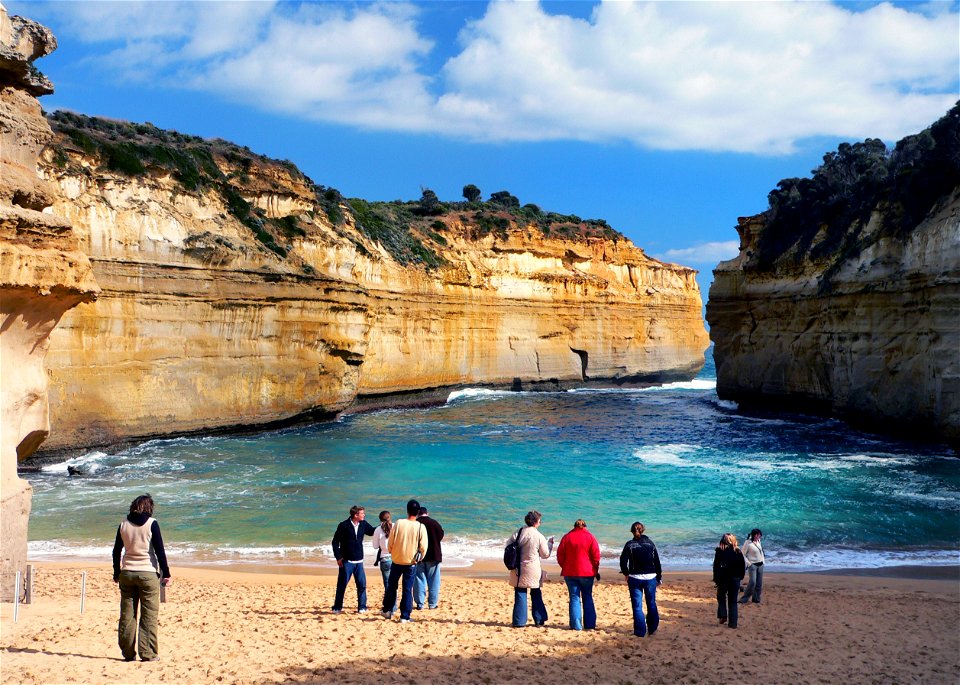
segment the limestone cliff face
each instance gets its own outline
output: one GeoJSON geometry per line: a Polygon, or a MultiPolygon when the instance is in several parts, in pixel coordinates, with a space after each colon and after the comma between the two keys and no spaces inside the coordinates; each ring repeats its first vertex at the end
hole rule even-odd
{"type": "MultiPolygon", "coordinates": [[[[949,150],[933,168],[918,161],[896,181],[903,190],[904,178],[916,177],[923,187],[904,200],[882,182],[870,181],[876,195],[865,204],[864,218],[839,226],[839,235],[830,236],[831,226],[825,221],[810,227],[811,243],[804,247],[794,241],[804,230],[801,224],[787,241],[764,233],[778,229],[770,213],[740,220],[741,249],[738,258],[718,265],[707,308],[721,397],[764,406],[780,404],[796,409],[829,412],[876,430],[960,443],[960,173],[952,167],[960,158],[949,150]],[[910,210],[918,192],[927,191],[936,188],[920,212],[910,210]],[[920,216],[920,220],[896,223],[901,217],[920,216]],[[826,242],[834,245],[828,251],[816,249],[826,242]],[[929,172],[935,179],[919,178],[929,172]]],[[[939,123],[943,140],[958,140],[956,114],[939,123]]],[[[898,169],[909,146],[902,141],[887,163],[898,169]]],[[[819,211],[814,205],[806,208],[807,215],[819,211]]],[[[856,203],[861,196],[854,194],[847,202],[856,203]]],[[[827,157],[826,170],[836,160],[827,157]]]]}
{"type": "Polygon", "coordinates": [[[284,420],[303,412],[335,413],[358,401],[467,384],[557,388],[599,379],[611,383],[689,379],[700,369],[708,342],[700,314],[701,302],[693,270],[653,260],[609,228],[567,217],[545,226],[483,203],[425,208],[417,203],[365,203],[313,184],[290,164],[269,160],[222,141],[203,141],[145,126],[61,116],[55,126],[62,137],[45,154],[43,172],[56,188],[54,210],[72,221],[104,291],[97,302],[77,307],[55,332],[49,358],[52,409],[59,427],[45,448],[82,447],[169,433],[284,420]]]}
{"type": "Polygon", "coordinates": [[[55,50],[56,43],[48,29],[20,17],[10,17],[0,4],[0,381],[0,567],[4,580],[0,595],[4,601],[12,600],[12,573],[24,570],[26,559],[27,526],[31,497],[31,486],[17,476],[17,462],[31,456],[50,431],[44,359],[52,331],[67,310],[81,302],[94,300],[98,290],[88,261],[79,249],[68,220],[40,211],[52,203],[51,188],[37,177],[36,156],[52,134],[35,97],[53,91],[48,81],[31,67],[32,61],[55,50]]]}

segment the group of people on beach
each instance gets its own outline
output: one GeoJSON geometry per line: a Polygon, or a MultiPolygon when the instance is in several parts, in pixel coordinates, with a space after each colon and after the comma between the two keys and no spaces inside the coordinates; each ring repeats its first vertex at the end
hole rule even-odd
{"type": "MultiPolygon", "coordinates": [[[[413,609],[437,609],[440,599],[443,528],[415,498],[407,501],[405,518],[394,521],[390,511],[381,511],[376,528],[366,521],[365,507],[354,505],[347,518],[336,527],[331,546],[339,569],[332,612],[341,613],[348,583],[352,577],[358,593],[358,613],[368,612],[363,542],[371,535],[384,585],[381,614],[390,620],[399,610],[400,622],[411,622],[413,609]]],[[[119,586],[122,599],[117,639],[125,660],[153,661],[158,658],[157,630],[161,587],[172,581],[158,522],[153,518],[154,500],[147,494],[133,499],[127,517],[118,527],[113,553],[114,580],[119,586]]],[[[718,622],[735,629],[738,624],[738,604],[761,601],[764,559],[761,530],[754,528],[742,549],[733,533],[724,533],[714,553],[713,581],[717,588],[718,622]],[[746,576],[748,584],[740,598],[740,585],[746,576]]],[[[554,536],[547,538],[539,531],[543,516],[538,511],[529,511],[522,525],[506,542],[510,549],[510,584],[515,592],[511,626],[526,627],[531,603],[534,625],[543,626],[549,618],[541,590],[547,576],[540,563],[554,552],[554,536]]],[[[583,519],[576,519],[571,530],[561,538],[556,555],[569,595],[569,628],[579,630],[595,630],[597,618],[593,598],[594,583],[600,580],[600,546],[583,519]]],[[[620,572],[627,581],[632,610],[634,635],[641,637],[656,634],[660,622],[655,593],[663,578],[658,548],[645,533],[645,525],[637,520],[630,526],[631,538],[624,545],[619,560],[620,572]]]]}
{"type": "MultiPolygon", "coordinates": [[[[331,545],[339,569],[333,612],[342,613],[345,590],[352,577],[356,583],[359,613],[368,611],[363,546],[364,536],[372,536],[385,587],[381,615],[391,619],[399,608],[400,622],[411,622],[413,607],[435,609],[439,604],[442,527],[416,499],[407,502],[407,518],[394,522],[390,511],[381,511],[377,528],[366,522],[364,507],[352,506],[349,518],[338,525],[331,545]],[[402,583],[402,591],[398,606],[397,592],[402,583]]],[[[541,593],[546,574],[540,562],[553,554],[555,537],[546,538],[539,530],[543,517],[538,511],[529,511],[522,525],[507,541],[517,559],[510,567],[510,585],[515,589],[511,626],[526,627],[530,612],[535,626],[544,626],[549,616],[541,593]]],[[[717,587],[718,619],[733,629],[738,625],[737,605],[751,601],[760,604],[764,560],[760,529],[753,529],[742,550],[732,532],[724,534],[715,552],[712,578],[717,587]],[[749,582],[740,599],[741,582],[749,572],[749,582]]],[[[583,519],[576,519],[572,529],[561,538],[556,556],[568,593],[569,627],[574,630],[595,630],[596,612],[592,594],[594,583],[600,579],[600,546],[583,519]]],[[[662,582],[662,569],[657,546],[645,533],[645,525],[637,520],[630,527],[632,538],[626,542],[620,556],[620,571],[627,581],[633,616],[634,634],[641,637],[656,633],[660,623],[655,591],[662,582]]]]}
{"type": "Polygon", "coordinates": [[[364,507],[357,505],[350,508],[350,517],[338,525],[332,541],[332,550],[338,566],[337,586],[332,612],[342,613],[345,590],[350,579],[354,579],[358,595],[358,613],[367,612],[366,578],[363,563],[364,559],[363,542],[365,536],[373,536],[373,544],[377,551],[375,565],[380,567],[385,589],[381,613],[389,619],[398,609],[397,592],[402,582],[402,592],[399,604],[401,622],[410,622],[415,599],[417,609],[422,609],[425,603],[430,610],[438,607],[441,581],[440,566],[442,559],[441,542],[445,533],[442,527],[417,500],[411,498],[406,507],[407,517],[394,522],[390,511],[380,511],[379,524],[376,528],[366,522],[364,507]]]}

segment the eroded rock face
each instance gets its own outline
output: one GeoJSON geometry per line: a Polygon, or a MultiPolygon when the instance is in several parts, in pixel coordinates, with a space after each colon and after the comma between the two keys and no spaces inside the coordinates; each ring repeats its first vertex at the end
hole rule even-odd
{"type": "Polygon", "coordinates": [[[0,379],[0,550],[0,571],[5,579],[0,594],[5,602],[12,599],[12,573],[25,570],[31,491],[29,484],[17,476],[17,463],[32,455],[50,432],[45,359],[50,335],[66,310],[80,303],[94,300],[98,291],[88,259],[80,252],[68,221],[40,211],[51,204],[51,188],[37,177],[36,156],[52,134],[34,96],[52,92],[51,84],[30,65],[35,58],[51,53],[57,45],[48,29],[20,17],[10,17],[0,5],[0,379]]]}
{"type": "MultiPolygon", "coordinates": [[[[77,228],[82,248],[90,255],[103,293],[97,302],[77,307],[54,333],[50,352],[51,406],[59,428],[43,448],[73,448],[186,431],[281,421],[305,412],[334,413],[371,398],[391,404],[397,395],[466,384],[557,388],[594,380],[617,382],[689,379],[701,368],[707,340],[701,316],[701,302],[693,269],[657,262],[622,238],[549,237],[532,227],[498,217],[497,231],[481,231],[472,211],[452,211],[430,219],[409,251],[398,233],[373,239],[358,217],[375,227],[364,207],[315,186],[292,167],[213,140],[206,148],[193,139],[131,123],[122,132],[149,160],[124,163],[124,172],[111,169],[103,147],[87,138],[98,124],[65,119],[63,138],[44,155],[43,173],[56,186],[54,208],[77,228]],[[172,171],[151,148],[164,139],[174,156],[185,151],[205,164],[200,182],[181,165],[172,171]],[[435,266],[402,261],[405,254],[426,254],[435,266]]],[[[124,152],[106,149],[116,159],[124,152]]]]}
{"type": "Polygon", "coordinates": [[[875,430],[960,444],[960,189],[955,189],[918,225],[904,235],[882,235],[883,211],[875,211],[863,232],[869,244],[858,254],[836,256],[829,264],[804,262],[789,270],[760,271],[751,267],[766,223],[763,215],[740,220],[741,249],[738,258],[717,265],[707,310],[717,367],[719,397],[767,407],[780,405],[796,409],[832,413],[875,430]],[[824,274],[830,269],[829,288],[824,288],[824,274]]]}

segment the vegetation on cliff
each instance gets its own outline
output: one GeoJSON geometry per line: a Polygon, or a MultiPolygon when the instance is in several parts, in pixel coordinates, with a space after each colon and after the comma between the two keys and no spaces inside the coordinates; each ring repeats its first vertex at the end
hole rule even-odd
{"type": "Polygon", "coordinates": [[[820,286],[828,290],[831,273],[844,261],[882,237],[904,237],[960,185],[960,106],[959,102],[946,115],[924,131],[904,138],[890,151],[880,139],[868,139],[861,143],[842,143],[837,151],[826,154],[822,165],[813,170],[811,178],[783,179],[769,195],[769,208],[762,216],[763,226],[754,255],[747,268],[765,271],[795,266],[807,261],[824,265],[826,270],[820,286]],[[880,224],[869,233],[865,230],[873,212],[879,212],[880,224]]]}
{"type": "Polygon", "coordinates": [[[472,183],[464,187],[464,201],[442,202],[433,190],[422,188],[420,200],[381,202],[344,198],[337,189],[316,184],[289,161],[276,161],[221,139],[210,140],[157,128],[150,123],[139,124],[91,117],[60,111],[46,115],[57,137],[50,145],[55,165],[64,168],[71,164],[71,153],[80,153],[97,165],[98,170],[134,177],[159,172],[169,173],[186,193],[218,192],[231,215],[248,227],[259,242],[282,259],[288,258],[292,241],[308,235],[309,223],[319,214],[339,233],[352,241],[362,253],[371,254],[346,227],[352,224],[366,238],[381,245],[398,263],[432,269],[445,263],[440,253],[449,243],[454,225],[470,240],[507,240],[512,231],[538,231],[543,235],[576,242],[599,238],[614,240],[623,238],[603,220],[584,220],[577,216],[546,212],[532,204],[521,205],[519,199],[507,191],[495,191],[486,202],[481,200],[481,190],[472,183]],[[261,192],[287,192],[276,179],[285,177],[308,192],[317,210],[309,215],[273,217],[244,199],[261,192]]]}

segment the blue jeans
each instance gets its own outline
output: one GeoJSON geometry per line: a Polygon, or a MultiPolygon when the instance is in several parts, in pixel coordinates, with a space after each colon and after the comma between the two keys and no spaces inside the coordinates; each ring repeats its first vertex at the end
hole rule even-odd
{"type": "Polygon", "coordinates": [[[718,619],[726,620],[730,628],[736,628],[738,624],[738,603],[737,598],[739,593],[740,579],[730,579],[722,582],[717,585],[718,619]]]}
{"type": "Polygon", "coordinates": [[[417,564],[415,591],[415,602],[418,608],[422,608],[426,599],[428,599],[429,608],[433,609],[437,608],[441,581],[440,574],[440,562],[432,561],[424,561],[417,564]]]}
{"type": "Polygon", "coordinates": [[[391,607],[397,606],[397,590],[402,577],[402,594],[400,603],[401,619],[410,619],[413,606],[413,587],[416,565],[404,565],[392,563],[382,609],[384,611],[392,611],[391,607]]]}
{"type": "MultiPolygon", "coordinates": [[[[386,558],[382,558],[379,564],[385,590],[388,587],[390,571],[392,567],[392,560],[388,557],[386,558]]],[[[396,612],[397,608],[396,598],[394,600],[392,611],[396,612]]]]}
{"type": "Polygon", "coordinates": [[[656,579],[646,580],[640,580],[628,577],[628,584],[633,614],[634,626],[634,634],[643,638],[647,633],[649,628],[650,635],[656,632],[659,624],[659,615],[656,603],[656,593],[657,583],[656,579]],[[647,614],[645,621],[643,609],[644,599],[646,604],[647,614]]]}
{"type": "MultiPolygon", "coordinates": [[[[512,622],[513,627],[521,627],[526,625],[528,611],[527,588],[515,588],[515,592],[512,622]]],[[[546,608],[542,598],[542,592],[540,588],[530,588],[530,595],[532,602],[533,616],[535,624],[539,625],[546,622],[548,617],[546,608]]]]}
{"type": "Polygon", "coordinates": [[[578,631],[584,629],[591,630],[596,628],[596,614],[592,594],[594,576],[580,577],[572,577],[564,576],[569,594],[569,618],[570,628],[578,631]]]}
{"type": "Polygon", "coordinates": [[[748,583],[740,602],[745,603],[751,600],[756,603],[761,603],[761,598],[763,571],[763,566],[751,565],[747,567],[748,577],[748,583]]]}
{"type": "Polygon", "coordinates": [[[358,594],[358,609],[367,609],[366,579],[362,562],[356,563],[344,560],[340,569],[339,567],[335,600],[333,607],[334,610],[342,610],[346,587],[350,578],[354,576],[358,594]]]}

